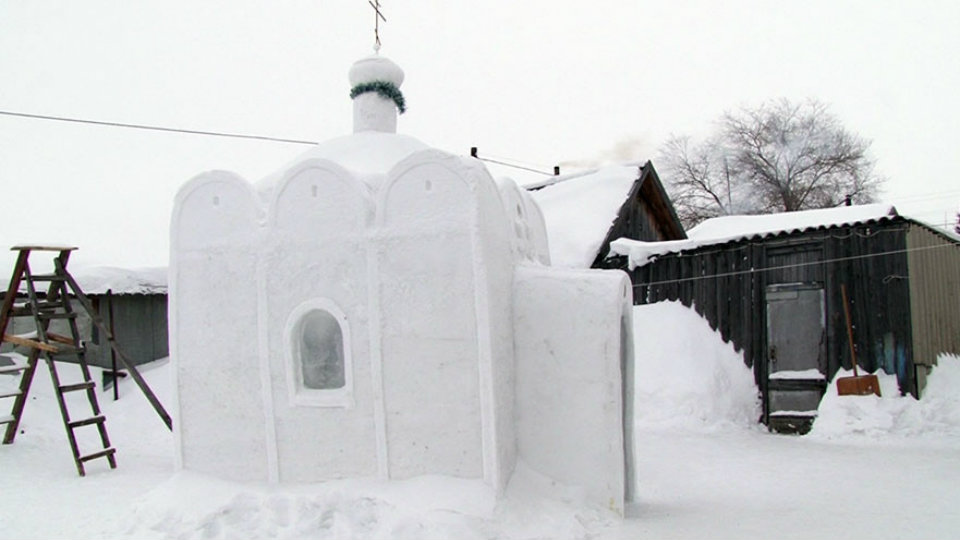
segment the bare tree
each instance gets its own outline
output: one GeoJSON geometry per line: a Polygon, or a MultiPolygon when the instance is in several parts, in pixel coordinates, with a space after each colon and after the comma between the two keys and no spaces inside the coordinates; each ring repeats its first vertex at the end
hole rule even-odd
{"type": "Polygon", "coordinates": [[[685,225],[690,226],[706,219],[723,215],[750,212],[750,208],[744,206],[743,184],[734,175],[730,165],[730,161],[717,137],[695,144],[687,136],[675,137],[670,138],[660,151],[659,163],[670,179],[669,184],[671,198],[681,220],[685,225]]]}
{"type": "Polygon", "coordinates": [[[841,204],[849,197],[855,203],[872,202],[882,181],[874,172],[874,163],[867,154],[870,143],[846,130],[821,102],[813,100],[798,104],[777,99],[753,109],[744,109],[722,115],[715,134],[702,143],[693,145],[688,137],[673,137],[660,149],[661,168],[681,220],[689,227],[707,218],[719,215],[769,213],[831,207],[841,204]]]}

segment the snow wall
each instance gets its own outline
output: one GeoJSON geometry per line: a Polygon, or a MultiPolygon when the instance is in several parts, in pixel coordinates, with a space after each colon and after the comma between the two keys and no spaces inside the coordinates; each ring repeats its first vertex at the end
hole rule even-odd
{"type": "Polygon", "coordinates": [[[633,380],[632,289],[630,279],[624,273],[544,268],[521,268],[514,285],[517,357],[523,359],[518,365],[518,442],[521,458],[537,471],[566,484],[582,486],[592,500],[603,501],[613,509],[622,509],[624,498],[631,499],[633,484],[633,416],[631,387],[621,382],[633,380]],[[557,306],[547,312],[543,306],[557,306]]]}
{"type": "Polygon", "coordinates": [[[631,304],[627,276],[619,272],[522,269],[547,258],[541,215],[532,200],[510,183],[495,184],[481,163],[426,149],[396,163],[376,187],[329,159],[308,159],[288,169],[270,189],[258,194],[247,182],[227,172],[206,173],[186,184],[176,198],[171,235],[171,349],[177,381],[176,428],[179,467],[237,480],[308,482],[354,477],[405,478],[428,473],[481,479],[500,492],[506,485],[520,453],[528,464],[565,482],[583,485],[605,505],[622,510],[624,478],[621,370],[624,342],[624,303],[631,304]],[[340,374],[329,387],[315,385],[306,367],[311,341],[326,333],[313,328],[335,328],[340,374]],[[553,411],[529,397],[547,389],[562,407],[553,411]],[[570,403],[580,403],[578,417],[567,418],[570,403]],[[544,339],[556,346],[547,352],[538,345],[544,339]]]}

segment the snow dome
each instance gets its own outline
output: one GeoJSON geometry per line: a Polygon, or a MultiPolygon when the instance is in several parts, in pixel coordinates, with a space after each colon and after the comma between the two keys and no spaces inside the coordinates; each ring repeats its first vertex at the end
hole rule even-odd
{"type": "Polygon", "coordinates": [[[534,201],[511,180],[494,181],[480,161],[443,152],[396,132],[397,110],[403,108],[403,70],[386,58],[375,56],[360,60],[350,69],[355,133],[319,144],[255,186],[231,172],[204,172],[181,188],[176,198],[171,227],[170,331],[177,392],[175,429],[178,467],[236,480],[300,483],[352,477],[404,478],[429,474],[481,479],[499,493],[507,485],[518,459],[555,480],[582,487],[595,501],[621,511],[632,472],[629,390],[621,383],[632,370],[631,289],[626,273],[550,268],[543,219],[534,201]]]}

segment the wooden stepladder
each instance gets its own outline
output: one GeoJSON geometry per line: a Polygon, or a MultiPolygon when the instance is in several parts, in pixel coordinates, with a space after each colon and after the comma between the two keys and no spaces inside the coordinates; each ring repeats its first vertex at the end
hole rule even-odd
{"type": "MultiPolygon", "coordinates": [[[[27,399],[31,383],[41,356],[47,364],[76,466],[80,477],[85,475],[84,463],[99,458],[106,458],[111,468],[116,468],[116,449],[111,446],[106,427],[106,420],[100,409],[96,394],[96,386],[87,362],[77,323],[78,314],[71,305],[71,292],[117,351],[114,337],[66,268],[70,254],[76,247],[26,246],[15,246],[19,254],[0,313],[0,332],[3,341],[31,348],[25,364],[0,368],[0,373],[20,373],[20,384],[16,391],[0,396],[14,399],[11,414],[0,417],[0,425],[7,424],[2,444],[10,444],[14,441],[27,399]],[[76,355],[83,379],[80,383],[62,384],[54,360],[54,355],[76,355]],[[32,251],[55,252],[53,274],[32,274],[28,259],[32,251]],[[81,453],[75,431],[86,426],[96,426],[102,448],[86,454],[81,453]],[[12,317],[31,316],[36,324],[36,332],[28,335],[14,335],[5,333],[12,317]],[[68,409],[66,396],[75,392],[84,392],[91,412],[75,420],[68,409]],[[49,331],[52,320],[65,320],[70,336],[57,334],[49,331]],[[16,300],[21,284],[26,285],[26,301],[18,304],[16,300]],[[45,287],[45,296],[41,298],[37,287],[45,287]]],[[[117,354],[169,428],[172,424],[168,415],[135,368],[122,354],[117,354]]]]}

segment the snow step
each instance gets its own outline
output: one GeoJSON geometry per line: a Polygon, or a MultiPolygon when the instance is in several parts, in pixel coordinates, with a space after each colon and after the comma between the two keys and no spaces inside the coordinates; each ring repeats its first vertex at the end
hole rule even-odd
{"type": "Polygon", "coordinates": [[[86,381],[81,383],[65,385],[59,387],[60,392],[63,393],[71,392],[81,390],[86,390],[91,389],[95,387],[95,383],[92,381],[86,381]]]}
{"type": "Polygon", "coordinates": [[[0,399],[10,397],[14,397],[18,396],[22,394],[22,391],[18,390],[13,391],[5,393],[0,393],[0,399]]]}
{"type": "Polygon", "coordinates": [[[96,424],[102,423],[106,420],[104,415],[98,415],[85,419],[76,421],[68,422],[68,427],[72,429],[79,427],[96,424]]]}
{"type": "Polygon", "coordinates": [[[95,459],[103,457],[107,457],[112,456],[116,453],[116,448],[110,447],[101,451],[90,454],[83,456],[78,456],[77,461],[81,463],[95,459]]]}

